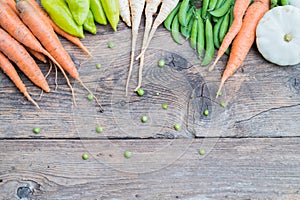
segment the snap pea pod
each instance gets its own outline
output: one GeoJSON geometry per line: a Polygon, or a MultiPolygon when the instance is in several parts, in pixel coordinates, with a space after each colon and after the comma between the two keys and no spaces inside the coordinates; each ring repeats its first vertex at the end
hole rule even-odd
{"type": "Polygon", "coordinates": [[[192,27],[191,36],[190,44],[193,49],[196,49],[197,45],[197,41],[198,27],[198,21],[197,19],[193,19],[192,27]]]}
{"type": "Polygon", "coordinates": [[[207,12],[209,4],[209,0],[203,0],[202,5],[201,17],[204,19],[208,18],[207,17],[207,12]]]}
{"type": "Polygon", "coordinates": [[[222,17],[222,19],[221,17],[215,25],[214,24],[213,31],[213,38],[214,44],[217,49],[219,49],[221,44],[220,45],[219,37],[219,33],[220,27],[223,21],[224,17],[222,17]]]}
{"type": "Polygon", "coordinates": [[[50,17],[55,23],[57,25],[66,32],[72,35],[82,38],[84,38],[83,27],[77,24],[74,20],[66,2],[63,0],[41,0],[41,4],[45,10],[46,10],[50,17]]]}
{"type": "Polygon", "coordinates": [[[197,36],[197,49],[198,57],[200,58],[202,55],[202,53],[205,47],[205,29],[203,20],[201,16],[201,14],[202,10],[200,9],[199,9],[196,14],[196,16],[198,24],[197,29],[198,27],[197,36]]]}
{"type": "Polygon", "coordinates": [[[181,4],[181,2],[179,2],[175,8],[173,10],[168,16],[165,20],[164,23],[165,28],[170,31],[171,29],[171,25],[175,16],[178,12],[181,4]]]}
{"type": "Polygon", "coordinates": [[[219,8],[212,11],[210,13],[212,16],[221,17],[225,15],[229,10],[231,5],[232,5],[233,1],[234,0],[226,0],[223,5],[219,8]]]}
{"type": "Polygon", "coordinates": [[[190,37],[191,23],[192,20],[194,7],[191,7],[188,11],[186,17],[186,21],[188,21],[187,25],[186,26],[182,26],[181,24],[180,30],[181,34],[186,38],[189,38],[190,37]]]}
{"type": "Polygon", "coordinates": [[[117,29],[117,27],[119,20],[119,4],[118,0],[100,0],[102,6],[105,14],[110,24],[114,31],[118,30],[117,29]]]}
{"type": "Polygon", "coordinates": [[[93,15],[91,11],[89,10],[87,18],[83,25],[84,30],[88,31],[93,34],[96,34],[97,32],[97,28],[95,24],[93,15]]]}
{"type": "Polygon", "coordinates": [[[182,26],[186,26],[188,22],[187,19],[187,15],[190,3],[190,1],[188,0],[183,0],[178,13],[178,18],[179,22],[182,26]]]}
{"type": "Polygon", "coordinates": [[[278,0],[271,0],[271,9],[278,6],[278,0]]]}
{"type": "Polygon", "coordinates": [[[229,27],[232,25],[234,18],[234,11],[233,13],[234,6],[232,6],[230,10],[230,14],[229,27]]]}
{"type": "Polygon", "coordinates": [[[107,25],[107,20],[103,9],[101,4],[100,0],[90,0],[90,8],[92,12],[94,19],[96,22],[102,25],[107,25]]]}
{"type": "Polygon", "coordinates": [[[222,42],[228,30],[229,26],[229,20],[230,12],[228,12],[224,17],[224,18],[220,27],[219,34],[219,41],[222,42]]]}
{"type": "Polygon", "coordinates": [[[205,24],[205,36],[206,41],[205,54],[204,58],[201,64],[202,65],[206,65],[210,63],[214,55],[214,47],[213,34],[212,25],[209,18],[207,18],[205,24]]]}
{"type": "Polygon", "coordinates": [[[221,7],[224,3],[226,0],[218,0],[217,5],[216,3],[215,9],[217,9],[221,7]]]}
{"type": "Polygon", "coordinates": [[[78,25],[83,25],[83,24],[87,18],[89,12],[90,2],[89,0],[66,0],[67,3],[70,10],[72,14],[73,18],[78,25]]]}
{"type": "Polygon", "coordinates": [[[289,0],[281,0],[281,4],[282,6],[289,5],[289,0]]]}
{"type": "Polygon", "coordinates": [[[180,37],[179,26],[180,26],[178,16],[178,14],[176,14],[173,20],[171,27],[171,33],[173,40],[179,44],[182,44],[182,41],[180,37]]]}
{"type": "Polygon", "coordinates": [[[209,11],[214,10],[218,2],[218,0],[210,0],[208,8],[209,11]]]}

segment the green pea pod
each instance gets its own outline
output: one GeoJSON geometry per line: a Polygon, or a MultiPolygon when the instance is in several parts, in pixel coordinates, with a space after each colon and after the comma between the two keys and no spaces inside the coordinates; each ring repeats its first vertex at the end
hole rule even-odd
{"type": "Polygon", "coordinates": [[[197,20],[198,24],[197,29],[198,27],[197,36],[197,49],[198,57],[200,58],[202,55],[202,53],[205,47],[205,31],[204,22],[202,18],[201,17],[201,9],[199,9],[199,12],[198,10],[196,17],[197,15],[197,20]]]}
{"type": "Polygon", "coordinates": [[[230,12],[228,12],[224,17],[224,18],[220,27],[219,34],[219,41],[222,42],[228,30],[229,26],[229,24],[230,12]]]}
{"type": "Polygon", "coordinates": [[[271,7],[270,5],[271,9],[278,6],[278,0],[271,0],[271,7]]]}
{"type": "Polygon", "coordinates": [[[231,5],[232,5],[233,1],[234,0],[229,0],[225,1],[223,5],[221,7],[210,12],[211,15],[217,17],[221,17],[225,15],[229,10],[231,5]]]}
{"type": "Polygon", "coordinates": [[[281,4],[282,6],[289,5],[289,0],[281,0],[281,4]]]}
{"type": "Polygon", "coordinates": [[[100,0],[102,6],[104,10],[106,16],[108,20],[114,31],[118,30],[117,29],[117,27],[119,20],[119,4],[118,0],[100,0]]]}
{"type": "Polygon", "coordinates": [[[83,24],[87,18],[89,10],[90,5],[90,1],[88,0],[66,0],[67,3],[70,10],[72,14],[73,18],[78,25],[83,25],[83,24]]]}
{"type": "Polygon", "coordinates": [[[182,41],[180,37],[179,27],[180,25],[178,17],[178,14],[176,14],[173,20],[171,27],[171,33],[173,40],[179,44],[182,44],[182,41]]]}
{"type": "Polygon", "coordinates": [[[100,24],[103,25],[107,25],[107,20],[102,6],[100,0],[90,0],[90,9],[93,15],[95,21],[100,24]]]}
{"type": "Polygon", "coordinates": [[[190,44],[193,49],[196,49],[197,45],[197,41],[198,27],[198,21],[197,19],[193,19],[192,29],[191,33],[191,37],[190,44]]]}
{"type": "Polygon", "coordinates": [[[170,31],[171,29],[171,25],[173,20],[175,16],[179,10],[181,3],[180,1],[175,8],[173,10],[168,16],[165,20],[164,23],[165,28],[170,31]]]}
{"type": "Polygon", "coordinates": [[[186,26],[188,22],[187,19],[187,15],[189,7],[189,0],[183,0],[180,6],[180,8],[178,14],[178,18],[179,22],[182,26],[186,26]]]}
{"type": "Polygon", "coordinates": [[[209,4],[209,0],[203,0],[202,7],[202,11],[201,15],[203,19],[206,19],[207,17],[207,12],[209,4]]]}
{"type": "Polygon", "coordinates": [[[208,8],[209,11],[214,10],[214,9],[216,6],[218,2],[218,0],[210,0],[208,8]]]}
{"type": "Polygon", "coordinates": [[[87,18],[83,25],[84,30],[88,31],[93,34],[96,34],[97,32],[97,28],[95,24],[93,15],[91,11],[89,10],[87,18]]]}
{"type": "Polygon", "coordinates": [[[63,0],[41,0],[41,4],[43,7],[47,12],[52,20],[62,29],[66,32],[72,35],[82,38],[84,38],[83,27],[77,24],[74,20],[66,2],[63,0]]]}
{"type": "Polygon", "coordinates": [[[206,44],[205,55],[201,64],[202,65],[208,65],[211,61],[213,59],[214,53],[214,47],[213,34],[212,25],[209,19],[207,19],[205,23],[205,28],[206,44]]]}
{"type": "Polygon", "coordinates": [[[228,0],[218,0],[217,5],[216,3],[215,9],[217,9],[221,7],[224,3],[224,2],[228,0]]]}
{"type": "Polygon", "coordinates": [[[234,9],[233,11],[234,7],[233,5],[230,10],[230,14],[229,27],[232,25],[234,18],[234,9]]]}
{"type": "Polygon", "coordinates": [[[222,19],[221,17],[215,25],[214,24],[213,31],[213,38],[214,44],[217,49],[219,49],[221,44],[220,45],[219,37],[219,33],[220,27],[223,21],[224,17],[222,17],[222,19]]]}
{"type": "Polygon", "coordinates": [[[190,37],[190,33],[193,19],[192,20],[194,7],[191,7],[188,11],[186,17],[186,21],[188,22],[186,26],[181,26],[180,29],[181,34],[186,38],[189,38],[190,37]]]}

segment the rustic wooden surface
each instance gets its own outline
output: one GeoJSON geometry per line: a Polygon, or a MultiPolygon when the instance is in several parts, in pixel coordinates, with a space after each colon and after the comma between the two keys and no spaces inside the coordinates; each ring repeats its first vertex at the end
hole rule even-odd
{"type": "MultiPolygon", "coordinates": [[[[73,106],[70,92],[62,76],[58,73],[58,88],[55,92],[55,74],[53,70],[47,79],[53,91],[39,98],[41,91],[22,76],[33,98],[37,100],[42,109],[38,110],[23,97],[3,73],[0,74],[0,199],[153,199],[300,199],[300,124],[300,65],[289,67],[279,67],[269,63],[262,58],[255,47],[251,50],[244,65],[226,84],[221,97],[215,100],[215,93],[228,56],[223,57],[213,72],[208,72],[206,67],[198,66],[200,61],[187,42],[182,45],[177,45],[164,28],[160,27],[146,54],[143,84],[146,94],[139,98],[133,91],[125,97],[125,82],[128,70],[131,40],[131,30],[120,23],[118,32],[113,33],[110,27],[98,26],[98,34],[94,36],[87,34],[83,42],[95,57],[91,58],[65,40],[60,39],[78,67],[81,78],[100,100],[104,109],[103,114],[95,103],[86,99],[87,93],[77,82],[71,81],[75,89],[77,106],[73,106]],[[129,148],[133,153],[133,157],[128,159],[123,158],[123,152],[129,148]],[[167,64],[164,68],[157,67],[158,59],[165,59],[167,64]],[[97,125],[102,125],[105,130],[101,134],[94,132],[97,125]],[[146,114],[149,118],[148,123],[140,123],[140,117],[146,114]],[[41,127],[41,134],[32,134],[33,127],[41,127]],[[81,160],[81,155],[86,152],[91,156],[87,161],[81,160]],[[174,123],[181,123],[181,130],[176,132],[173,128],[174,123]],[[115,48],[111,49],[106,46],[109,41],[115,42],[115,48]],[[198,153],[198,149],[206,149],[206,154],[202,157],[198,153]],[[205,108],[210,111],[209,117],[202,114],[205,108]],[[164,102],[170,107],[165,111],[161,107],[164,102]],[[222,101],[226,102],[225,109],[218,105],[222,101]],[[102,64],[102,69],[96,69],[97,62],[102,64]],[[159,97],[154,94],[160,92],[159,97]]],[[[134,89],[136,85],[138,63],[136,61],[129,91],[134,89]]],[[[38,62],[45,74],[50,66],[38,62]]],[[[141,30],[137,46],[141,46],[143,29],[141,30]]]]}

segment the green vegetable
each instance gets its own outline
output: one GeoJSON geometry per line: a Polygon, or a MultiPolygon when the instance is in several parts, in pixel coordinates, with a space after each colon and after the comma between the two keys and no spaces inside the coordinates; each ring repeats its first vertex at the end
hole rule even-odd
{"type": "Polygon", "coordinates": [[[210,12],[211,15],[217,17],[221,17],[225,15],[230,9],[231,4],[232,6],[233,0],[226,0],[224,4],[221,7],[210,12]]]}
{"type": "Polygon", "coordinates": [[[101,64],[98,63],[96,66],[97,69],[100,69],[101,68],[101,64]]]}
{"type": "Polygon", "coordinates": [[[140,96],[143,96],[144,94],[144,90],[140,88],[137,90],[137,94],[140,96]]]}
{"type": "Polygon", "coordinates": [[[84,30],[88,31],[93,34],[96,34],[97,32],[97,28],[94,22],[94,20],[92,12],[89,10],[87,18],[83,25],[84,30]]]}
{"type": "Polygon", "coordinates": [[[201,149],[200,151],[199,149],[199,154],[202,155],[206,154],[205,153],[205,150],[201,149]]]}
{"type": "Polygon", "coordinates": [[[109,48],[114,48],[114,43],[113,42],[109,42],[108,45],[109,48]]]}
{"type": "Polygon", "coordinates": [[[227,32],[229,27],[230,13],[229,11],[224,17],[222,23],[220,27],[219,34],[219,40],[222,44],[222,42],[227,32]]]}
{"type": "Polygon", "coordinates": [[[223,5],[225,1],[229,1],[227,0],[218,0],[217,4],[216,5],[215,10],[219,8],[223,5]]]}
{"type": "Polygon", "coordinates": [[[224,17],[222,17],[222,19],[221,17],[215,25],[214,24],[213,31],[213,38],[214,44],[217,49],[219,49],[221,44],[220,45],[219,36],[220,28],[222,24],[224,17]]]}
{"type": "Polygon", "coordinates": [[[186,38],[189,38],[191,33],[193,22],[193,17],[194,7],[192,6],[188,11],[186,15],[186,17],[187,25],[185,26],[180,26],[180,31],[182,35],[186,38]]]}
{"type": "Polygon", "coordinates": [[[189,7],[189,5],[190,1],[188,0],[183,0],[180,6],[180,8],[178,14],[178,18],[179,22],[182,26],[186,26],[188,24],[187,15],[189,7]]]}
{"type": "Polygon", "coordinates": [[[107,18],[110,23],[110,24],[114,31],[117,31],[117,27],[119,20],[119,4],[118,0],[100,0],[102,6],[105,14],[107,18]]]}
{"type": "Polygon", "coordinates": [[[53,21],[62,29],[66,32],[72,35],[82,38],[84,38],[83,27],[83,26],[78,25],[74,20],[72,16],[72,14],[68,7],[67,3],[63,0],[41,0],[41,4],[43,7],[47,12],[53,21]]]}
{"type": "Polygon", "coordinates": [[[132,152],[127,150],[124,152],[124,157],[127,158],[133,157],[132,156],[132,152]]]}
{"type": "Polygon", "coordinates": [[[66,0],[67,3],[70,10],[72,14],[73,18],[78,25],[83,25],[86,20],[88,16],[90,4],[90,1],[88,0],[66,0]]]}
{"type": "Polygon", "coordinates": [[[190,44],[193,49],[196,49],[197,45],[197,41],[198,25],[198,20],[196,19],[194,19],[193,22],[191,34],[190,44]]]}
{"type": "Polygon", "coordinates": [[[209,112],[207,109],[202,113],[206,116],[208,116],[209,112]]]}
{"type": "Polygon", "coordinates": [[[39,134],[40,132],[40,128],[36,127],[33,129],[33,131],[35,134],[39,134]]]}
{"type": "Polygon", "coordinates": [[[92,94],[88,94],[87,99],[91,101],[94,99],[94,95],[92,94]]]}
{"type": "Polygon", "coordinates": [[[168,107],[168,105],[166,104],[162,104],[162,108],[165,109],[169,108],[168,107]]]}
{"type": "Polygon", "coordinates": [[[83,161],[84,160],[87,160],[89,156],[87,155],[89,154],[84,153],[82,156],[83,161]]]}
{"type": "Polygon", "coordinates": [[[181,2],[179,2],[175,8],[173,10],[168,16],[165,20],[164,23],[165,28],[170,31],[171,29],[171,25],[175,16],[177,13],[181,5],[181,2]]]}
{"type": "Polygon", "coordinates": [[[206,44],[206,49],[204,58],[201,64],[202,65],[206,65],[210,63],[214,55],[214,47],[213,34],[212,25],[209,19],[207,19],[205,24],[205,28],[206,44]]]}
{"type": "Polygon", "coordinates": [[[173,40],[179,44],[182,44],[182,41],[180,37],[179,30],[179,26],[178,13],[174,18],[174,19],[172,23],[171,30],[171,34],[173,38],[173,40]]]}
{"type": "Polygon", "coordinates": [[[97,134],[98,133],[102,133],[103,131],[103,127],[101,126],[97,126],[96,129],[97,134]]]}
{"type": "Polygon", "coordinates": [[[93,14],[94,20],[98,23],[103,25],[107,25],[107,20],[102,6],[100,0],[90,0],[90,8],[93,14]]]}
{"type": "Polygon", "coordinates": [[[201,17],[204,19],[208,18],[207,17],[207,12],[209,4],[209,0],[203,0],[202,5],[202,10],[201,17]]]}
{"type": "Polygon", "coordinates": [[[197,49],[198,57],[200,58],[202,55],[202,53],[205,47],[205,31],[203,19],[201,18],[201,14],[202,10],[200,9],[198,10],[197,11],[196,16],[198,24],[197,37],[197,49]]]}
{"type": "Polygon", "coordinates": [[[157,97],[158,96],[161,94],[158,92],[155,93],[157,97]]]}
{"type": "Polygon", "coordinates": [[[177,131],[181,130],[180,129],[180,125],[176,123],[174,126],[174,129],[177,131]]]}
{"type": "Polygon", "coordinates": [[[214,10],[214,9],[216,6],[218,2],[218,0],[210,0],[208,8],[210,10],[214,10]]]}
{"type": "Polygon", "coordinates": [[[143,123],[147,122],[148,119],[147,116],[142,116],[141,120],[143,123]]]}
{"type": "Polygon", "coordinates": [[[164,67],[165,65],[165,61],[162,59],[158,61],[158,66],[160,67],[164,67]]]}
{"type": "Polygon", "coordinates": [[[226,106],[225,102],[221,102],[220,104],[223,108],[224,107],[226,106]]]}
{"type": "Polygon", "coordinates": [[[281,4],[282,6],[289,5],[289,0],[281,0],[281,4]]]}

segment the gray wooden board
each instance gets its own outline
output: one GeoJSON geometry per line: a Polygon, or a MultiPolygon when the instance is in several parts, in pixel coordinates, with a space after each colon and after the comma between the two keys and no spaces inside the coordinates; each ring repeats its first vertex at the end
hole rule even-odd
{"type": "Polygon", "coordinates": [[[32,199],[131,199],[231,199],[300,199],[300,138],[241,139],[241,138],[216,140],[211,138],[209,139],[173,139],[111,140],[0,140],[0,200],[15,199],[18,195],[32,199]],[[128,159],[123,157],[124,150],[131,150],[134,155],[128,159]],[[81,155],[85,152],[89,154],[89,160],[82,160],[81,155]],[[199,149],[206,149],[206,154],[202,157],[198,153],[199,149]]]}

